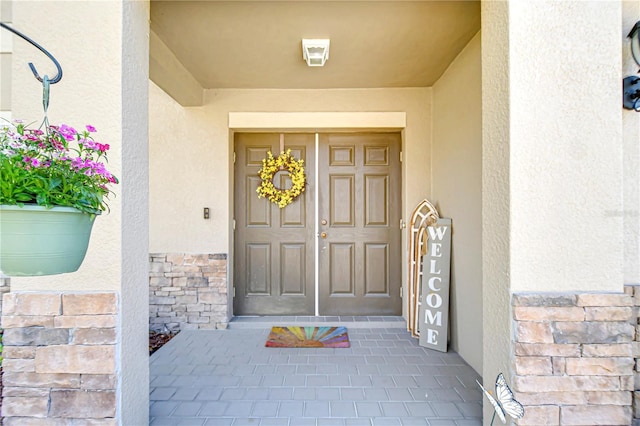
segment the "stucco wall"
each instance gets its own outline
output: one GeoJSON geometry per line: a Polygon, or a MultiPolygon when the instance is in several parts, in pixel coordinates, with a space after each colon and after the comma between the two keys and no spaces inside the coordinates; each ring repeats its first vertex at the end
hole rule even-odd
{"type": "MultiPolygon", "coordinates": [[[[482,141],[482,216],[483,220],[482,237],[483,327],[483,366],[481,374],[489,384],[498,373],[510,371],[511,338],[510,289],[509,273],[510,265],[509,237],[510,227],[510,202],[509,185],[510,163],[509,126],[510,116],[508,100],[510,96],[509,81],[509,21],[508,12],[509,2],[486,1],[481,3],[482,27],[481,47],[482,51],[482,124],[483,128],[482,141]]],[[[486,401],[484,407],[484,417],[489,419],[494,408],[486,401]]]]}
{"type": "Polygon", "coordinates": [[[431,103],[429,88],[352,90],[212,90],[205,92],[205,105],[201,107],[183,108],[155,85],[151,82],[150,97],[150,203],[151,252],[172,253],[230,253],[229,221],[233,218],[231,209],[233,165],[232,160],[232,141],[228,124],[229,112],[313,112],[406,111],[406,128],[404,132],[404,168],[403,185],[405,194],[403,212],[405,219],[418,201],[429,195],[429,161],[431,103]],[[211,219],[203,219],[203,207],[210,207],[211,219]]]}
{"type": "MultiPolygon", "coordinates": [[[[624,209],[620,212],[615,212],[623,217],[624,225],[624,283],[629,284],[640,284],[640,184],[640,124],[640,113],[630,110],[623,110],[623,143],[624,157],[623,161],[624,171],[624,209]]],[[[630,39],[626,36],[640,18],[640,1],[624,1],[622,24],[620,35],[623,41],[622,46],[623,63],[622,76],[637,75],[639,66],[631,56],[630,39]]]]}
{"type": "Polygon", "coordinates": [[[150,198],[150,253],[228,253],[228,184],[229,164],[228,131],[222,139],[214,132],[217,126],[226,126],[226,120],[219,124],[209,117],[203,108],[183,108],[154,84],[150,82],[150,142],[149,146],[150,198]],[[210,220],[203,219],[203,207],[210,207],[210,220]]]}
{"type": "Polygon", "coordinates": [[[450,316],[451,345],[477,372],[482,371],[482,316],[482,196],[482,130],[481,65],[480,34],[477,34],[459,55],[433,87],[432,197],[441,216],[452,218],[452,246],[450,316]]]}
{"type": "Polygon", "coordinates": [[[122,30],[121,55],[123,64],[119,74],[121,88],[118,112],[122,128],[121,215],[121,244],[119,248],[121,268],[121,274],[119,278],[121,299],[120,308],[121,312],[119,326],[122,339],[118,349],[118,368],[121,385],[118,394],[118,424],[148,424],[149,365],[147,356],[148,338],[147,328],[149,300],[148,280],[149,228],[148,212],[149,208],[149,122],[148,63],[142,59],[149,56],[148,28],[150,5],[148,1],[128,0],[122,2],[121,21],[122,30]]]}
{"type": "Polygon", "coordinates": [[[620,84],[621,42],[621,2],[537,1],[533,2],[510,2],[509,7],[510,118],[511,250],[511,287],[513,291],[623,291],[622,170],[622,114],[620,84]]]}

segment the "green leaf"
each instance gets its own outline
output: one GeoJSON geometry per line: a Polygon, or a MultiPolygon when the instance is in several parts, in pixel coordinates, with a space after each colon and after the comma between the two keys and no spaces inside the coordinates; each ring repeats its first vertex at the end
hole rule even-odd
{"type": "Polygon", "coordinates": [[[51,177],[49,181],[49,189],[52,190],[57,188],[61,186],[62,182],[62,179],[58,177],[51,177]]]}
{"type": "Polygon", "coordinates": [[[22,202],[28,202],[32,200],[33,200],[32,196],[28,194],[22,193],[18,194],[17,194],[14,196],[15,200],[22,202]]]}

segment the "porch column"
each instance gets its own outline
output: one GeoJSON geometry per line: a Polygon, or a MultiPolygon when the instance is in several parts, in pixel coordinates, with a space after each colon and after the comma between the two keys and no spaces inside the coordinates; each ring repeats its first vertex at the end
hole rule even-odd
{"type": "MultiPolygon", "coordinates": [[[[38,42],[58,59],[64,72],[61,82],[51,86],[49,120],[51,124],[67,124],[82,130],[87,123],[97,128],[96,140],[111,145],[108,168],[121,180],[109,202],[110,210],[96,219],[85,261],[77,272],[63,275],[11,279],[12,292],[6,295],[2,323],[5,333],[3,413],[6,425],[43,423],[45,418],[103,425],[148,425],[148,92],[148,31],[149,5],[147,1],[110,0],[106,1],[65,1],[13,2],[13,26],[38,42]]],[[[31,45],[13,36],[12,107],[13,117],[38,124],[42,119],[42,88],[29,71],[27,63],[33,62],[41,75],[54,76],[55,69],[49,60],[31,45]]]]}
{"type": "MultiPolygon", "coordinates": [[[[632,298],[624,293],[623,172],[623,139],[621,89],[622,2],[543,1],[529,2],[486,2],[482,3],[483,112],[483,256],[484,382],[492,387],[498,373],[502,371],[526,409],[526,416],[517,424],[592,424],[626,424],[631,423],[631,398],[633,369],[632,342],[634,336],[632,298]]],[[[491,418],[492,407],[485,405],[486,425],[491,418]]]]}
{"type": "MultiPolygon", "coordinates": [[[[624,222],[625,255],[624,260],[624,283],[640,285],[640,184],[640,142],[640,114],[631,110],[623,110],[623,134],[624,198],[624,209],[621,214],[624,222]]],[[[621,34],[622,38],[622,76],[639,75],[639,66],[631,55],[630,40],[627,36],[631,29],[640,19],[640,2],[632,1],[624,1],[621,34]]]]}

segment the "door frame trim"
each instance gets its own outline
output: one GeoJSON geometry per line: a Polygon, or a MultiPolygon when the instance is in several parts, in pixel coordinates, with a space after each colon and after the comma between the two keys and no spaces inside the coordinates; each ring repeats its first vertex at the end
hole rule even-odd
{"type": "Polygon", "coordinates": [[[262,130],[307,130],[315,132],[321,131],[325,132],[334,129],[352,129],[401,130],[406,128],[406,112],[228,112],[228,118],[229,130],[251,130],[255,131],[262,130]]]}
{"type": "MultiPolygon", "coordinates": [[[[385,112],[228,112],[228,129],[230,133],[231,153],[235,150],[233,133],[247,131],[253,132],[266,131],[279,133],[289,131],[306,131],[314,133],[316,137],[316,152],[318,152],[319,145],[318,134],[339,130],[364,131],[370,130],[377,131],[396,131],[403,132],[406,128],[406,112],[400,111],[389,111],[385,112]]],[[[319,263],[316,255],[315,268],[315,315],[319,316],[319,263]]],[[[235,255],[232,248],[235,246],[234,227],[230,226],[230,244],[228,264],[234,265],[235,255]]],[[[233,316],[235,285],[232,271],[229,277],[234,291],[229,292],[229,299],[228,303],[233,316]]],[[[316,238],[316,254],[319,247],[318,235],[319,229],[317,219],[315,226],[316,238]]],[[[235,182],[232,174],[230,181],[230,194],[234,193],[235,182]]],[[[316,198],[316,218],[318,217],[319,200],[316,198]]],[[[319,165],[317,155],[315,168],[317,177],[319,165]]],[[[401,182],[404,175],[404,161],[401,167],[401,182]]],[[[404,289],[405,274],[403,271],[401,288],[404,289]]],[[[232,200],[232,221],[236,221],[232,200]]],[[[407,255],[403,253],[401,261],[403,265],[407,255]]],[[[232,159],[231,170],[235,167],[232,159]]],[[[401,218],[405,212],[401,209],[401,218]]],[[[402,201],[405,196],[403,188],[402,201]]],[[[319,191],[315,191],[317,198],[319,191]]]]}

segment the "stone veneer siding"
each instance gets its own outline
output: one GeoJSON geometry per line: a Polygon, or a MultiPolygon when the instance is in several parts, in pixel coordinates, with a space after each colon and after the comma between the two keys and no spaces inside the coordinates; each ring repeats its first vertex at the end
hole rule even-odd
{"type": "Polygon", "coordinates": [[[156,331],[177,331],[187,329],[207,329],[226,328],[229,318],[227,286],[227,254],[192,254],[174,253],[172,254],[150,254],[150,278],[149,282],[150,294],[149,303],[150,329],[156,331]]]}
{"type": "Polygon", "coordinates": [[[90,425],[97,426],[116,425],[116,351],[117,297],[115,293],[70,293],[19,292],[6,294],[3,299],[4,310],[1,323],[4,329],[2,414],[5,426],[23,425],[90,425]]]}
{"type": "Polygon", "coordinates": [[[515,423],[519,425],[635,425],[633,418],[639,415],[640,380],[638,361],[640,354],[638,339],[640,329],[638,325],[638,307],[640,303],[640,287],[627,286],[622,294],[514,294],[512,300],[515,336],[513,389],[517,398],[525,407],[525,416],[515,423]]]}
{"type": "Polygon", "coordinates": [[[2,314],[2,299],[4,294],[9,292],[10,290],[10,279],[8,276],[4,275],[0,272],[0,317],[2,314]]]}
{"type": "Polygon", "coordinates": [[[635,330],[633,347],[634,369],[634,388],[632,404],[633,419],[632,426],[640,426],[640,285],[627,285],[624,292],[633,297],[634,309],[634,314],[632,320],[635,330]]]}

